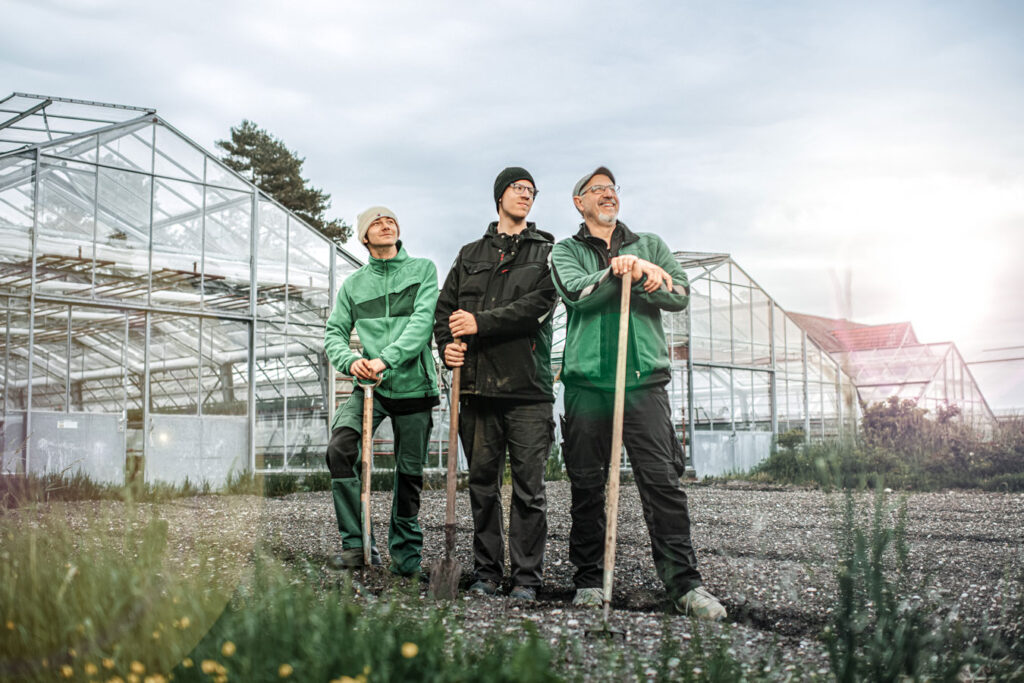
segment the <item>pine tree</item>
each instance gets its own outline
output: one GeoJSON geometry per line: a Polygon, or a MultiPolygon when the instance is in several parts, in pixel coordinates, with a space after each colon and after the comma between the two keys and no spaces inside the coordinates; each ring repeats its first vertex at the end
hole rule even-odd
{"type": "Polygon", "coordinates": [[[325,214],[330,205],[330,195],[318,188],[313,187],[301,174],[304,158],[299,157],[281,141],[249,120],[244,120],[239,126],[230,128],[231,140],[219,140],[215,144],[225,152],[221,159],[227,166],[249,179],[254,184],[334,242],[343,243],[352,235],[352,228],[341,219],[327,220],[325,214]]]}

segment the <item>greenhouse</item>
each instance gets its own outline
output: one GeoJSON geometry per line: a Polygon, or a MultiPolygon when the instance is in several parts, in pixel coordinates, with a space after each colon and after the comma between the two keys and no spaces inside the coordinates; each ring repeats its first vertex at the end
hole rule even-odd
{"type": "Polygon", "coordinates": [[[774,436],[797,428],[813,439],[853,435],[860,413],[852,380],[728,254],[674,252],[690,281],[690,305],[685,311],[664,316],[670,352],[674,366],[669,391],[673,407],[672,418],[687,447],[688,459],[698,477],[748,470],[769,455],[774,436]]]}
{"type": "Polygon", "coordinates": [[[152,109],[16,94],[0,101],[0,313],[6,324],[1,346],[3,472],[82,472],[98,481],[119,482],[138,469],[148,481],[223,483],[231,472],[321,467],[332,395],[338,390],[322,349],[324,323],[340,280],[361,264],[160,118],[152,109]]]}

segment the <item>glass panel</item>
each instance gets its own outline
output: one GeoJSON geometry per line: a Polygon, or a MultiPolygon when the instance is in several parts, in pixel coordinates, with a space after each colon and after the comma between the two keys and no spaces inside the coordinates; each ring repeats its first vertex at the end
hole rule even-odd
{"type": "Polygon", "coordinates": [[[34,159],[16,156],[0,159],[0,291],[25,287],[31,276],[31,231],[33,223],[33,186],[34,159]]]}
{"type": "Polygon", "coordinates": [[[751,291],[752,328],[753,362],[755,366],[767,368],[771,367],[771,350],[770,346],[771,332],[769,321],[771,312],[771,304],[766,295],[759,288],[751,291]]]}
{"type": "Polygon", "coordinates": [[[771,406],[770,373],[764,372],[751,372],[751,411],[750,418],[753,424],[753,428],[760,431],[771,431],[771,406]]]}
{"type": "Polygon", "coordinates": [[[7,410],[22,410],[26,407],[27,393],[29,330],[29,322],[28,300],[14,297],[4,299],[8,305],[4,313],[4,321],[7,327],[4,336],[0,338],[4,344],[3,353],[5,360],[6,381],[4,387],[4,395],[7,410]]]}
{"type": "Polygon", "coordinates": [[[95,167],[68,161],[56,161],[45,156],[41,162],[41,180],[39,200],[39,234],[36,244],[37,255],[36,273],[37,291],[62,295],[89,294],[92,277],[93,241],[96,220],[94,198],[96,190],[95,167]]]}
{"type": "Polygon", "coordinates": [[[140,171],[148,173],[152,171],[153,157],[152,139],[153,132],[151,123],[137,123],[100,134],[99,163],[135,171],[140,171]]]}
{"type": "Polygon", "coordinates": [[[819,349],[808,339],[806,353],[806,363],[808,378],[811,381],[820,381],[822,378],[822,355],[819,349]]]}
{"type": "Polygon", "coordinates": [[[710,285],[711,311],[711,361],[728,363],[732,361],[732,341],[730,317],[730,294],[728,285],[716,280],[711,280],[710,285]]]}
{"type": "Polygon", "coordinates": [[[38,304],[35,311],[34,332],[32,394],[32,408],[49,410],[65,410],[68,369],[67,365],[68,323],[68,307],[49,304],[38,304]]]}
{"type": "Polygon", "coordinates": [[[203,269],[204,309],[247,310],[249,306],[252,194],[207,187],[203,247],[204,252],[203,269]]]}
{"type": "Polygon", "coordinates": [[[124,405],[125,381],[125,312],[75,306],[72,311],[72,328],[69,387],[70,410],[80,412],[121,413],[124,405]]]}
{"type": "Polygon", "coordinates": [[[206,318],[202,322],[202,358],[201,375],[203,413],[213,415],[247,415],[248,334],[250,325],[241,322],[206,318]]]}
{"type": "Polygon", "coordinates": [[[315,323],[325,323],[330,312],[329,287],[331,245],[311,229],[293,218],[289,217],[288,308],[288,321],[306,324],[315,323]]]}
{"type": "Polygon", "coordinates": [[[748,365],[752,362],[752,348],[751,325],[752,312],[750,308],[751,290],[747,287],[739,286],[734,284],[731,288],[732,298],[732,310],[733,362],[737,364],[748,365]]]}
{"type": "Polygon", "coordinates": [[[262,318],[277,317],[284,319],[287,308],[286,268],[288,255],[287,236],[287,217],[284,211],[269,201],[259,201],[259,215],[257,257],[257,293],[257,316],[262,318]]]}
{"type": "Polygon", "coordinates": [[[256,409],[255,448],[257,470],[270,469],[281,469],[284,464],[285,427],[284,412],[284,397],[286,388],[285,339],[283,334],[267,333],[262,324],[257,329],[257,343],[254,351],[255,373],[253,380],[255,384],[256,409]]]}
{"type": "Polygon", "coordinates": [[[98,189],[95,294],[99,297],[108,297],[124,300],[145,301],[149,279],[149,233],[152,190],[150,176],[122,171],[100,168],[98,180],[98,189]]]}
{"type": "Polygon", "coordinates": [[[162,305],[198,306],[200,300],[203,186],[198,184],[162,179],[156,179],[154,193],[152,240],[153,244],[152,266],[154,273],[152,303],[162,305]]]}
{"type": "Polygon", "coordinates": [[[197,415],[199,338],[199,318],[152,313],[151,319],[150,370],[150,391],[151,411],[155,413],[197,415]]]}
{"type": "Polygon", "coordinates": [[[86,162],[95,163],[97,158],[97,135],[92,135],[87,137],[68,142],[58,143],[46,148],[43,150],[46,155],[54,156],[86,162]]]}
{"type": "Polygon", "coordinates": [[[323,466],[323,455],[326,450],[328,435],[328,407],[331,403],[326,394],[329,368],[322,350],[322,333],[320,338],[289,335],[286,368],[288,379],[286,396],[288,421],[288,436],[287,463],[290,468],[319,468],[323,466]]]}
{"type": "Polygon", "coordinates": [[[693,401],[694,405],[693,416],[695,429],[711,429],[711,386],[709,369],[705,367],[693,367],[693,380],[694,396],[693,401]]]}
{"type": "Polygon", "coordinates": [[[690,297],[691,353],[694,361],[711,361],[710,339],[711,338],[710,283],[708,279],[701,279],[692,284],[690,297]]]}
{"type": "Polygon", "coordinates": [[[159,123],[156,127],[156,147],[155,174],[196,182],[203,182],[205,155],[175,133],[159,123]]]}
{"type": "Polygon", "coordinates": [[[249,184],[240,179],[235,173],[211,157],[206,156],[206,184],[224,187],[245,192],[251,192],[252,188],[249,184]]]}

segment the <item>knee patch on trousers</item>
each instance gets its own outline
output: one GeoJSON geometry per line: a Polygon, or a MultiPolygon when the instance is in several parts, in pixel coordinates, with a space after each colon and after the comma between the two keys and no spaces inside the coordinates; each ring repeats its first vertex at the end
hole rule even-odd
{"type": "Polygon", "coordinates": [[[356,477],[354,467],[359,455],[359,449],[360,433],[348,427],[341,427],[335,431],[328,446],[326,457],[327,464],[333,479],[344,479],[356,477]]]}
{"type": "Polygon", "coordinates": [[[567,464],[567,470],[572,486],[581,489],[604,489],[606,476],[603,468],[599,466],[595,467],[569,467],[567,464]]]}
{"type": "Polygon", "coordinates": [[[415,518],[418,513],[420,501],[420,495],[423,485],[423,479],[422,475],[409,474],[396,471],[395,475],[396,479],[397,498],[396,503],[396,516],[404,518],[415,518]]]}

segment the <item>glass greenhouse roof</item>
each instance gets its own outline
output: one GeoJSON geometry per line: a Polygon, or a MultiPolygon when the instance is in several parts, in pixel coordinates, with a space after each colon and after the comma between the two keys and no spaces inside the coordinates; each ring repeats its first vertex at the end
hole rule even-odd
{"type": "Polygon", "coordinates": [[[154,114],[155,109],[53,97],[23,93],[14,93],[0,101],[0,154],[35,145],[46,143],[154,114]]]}

